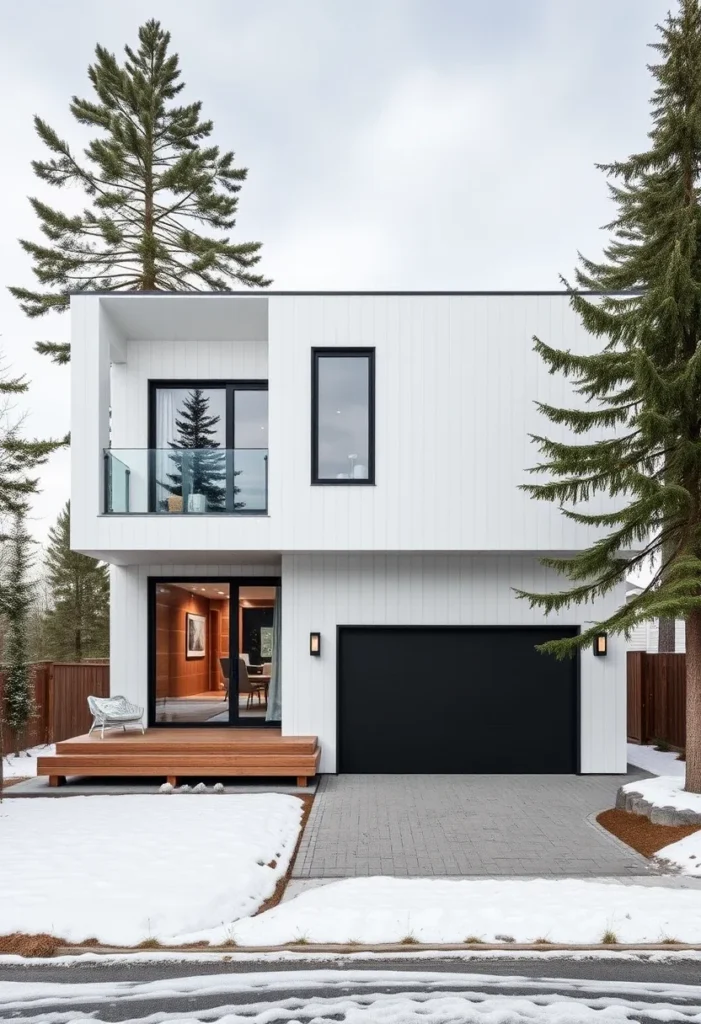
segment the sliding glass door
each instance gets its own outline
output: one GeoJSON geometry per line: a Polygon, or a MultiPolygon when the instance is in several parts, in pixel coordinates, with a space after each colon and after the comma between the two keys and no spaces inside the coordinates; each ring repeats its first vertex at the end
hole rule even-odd
{"type": "Polygon", "coordinates": [[[206,382],[152,381],[150,397],[150,511],[167,513],[263,513],[267,512],[268,434],[268,405],[267,382],[206,382]]]}
{"type": "Polygon", "coordinates": [[[149,631],[150,691],[149,721],[151,725],[188,726],[262,726],[281,721],[281,674],[280,659],[281,607],[279,579],[158,578],[149,580],[150,627],[149,631]]]}

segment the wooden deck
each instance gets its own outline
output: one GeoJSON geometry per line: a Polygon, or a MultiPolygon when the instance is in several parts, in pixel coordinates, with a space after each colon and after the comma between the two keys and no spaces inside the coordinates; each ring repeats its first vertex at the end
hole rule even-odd
{"type": "Polygon", "coordinates": [[[282,736],[279,729],[231,728],[156,728],[145,732],[109,730],[102,740],[98,732],[69,739],[57,744],[55,754],[38,758],[37,775],[49,776],[50,786],[60,785],[69,776],[141,776],[160,777],[175,785],[179,777],[295,777],[299,786],[305,786],[308,778],[317,774],[320,750],[315,736],[282,736]]]}

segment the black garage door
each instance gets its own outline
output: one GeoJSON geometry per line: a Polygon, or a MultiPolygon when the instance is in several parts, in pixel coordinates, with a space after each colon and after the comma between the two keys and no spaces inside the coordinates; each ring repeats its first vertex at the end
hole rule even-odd
{"type": "Polygon", "coordinates": [[[559,660],[534,650],[536,644],[577,633],[575,629],[529,628],[348,627],[339,629],[339,771],[353,773],[572,773],[577,771],[577,659],[559,660]]]}

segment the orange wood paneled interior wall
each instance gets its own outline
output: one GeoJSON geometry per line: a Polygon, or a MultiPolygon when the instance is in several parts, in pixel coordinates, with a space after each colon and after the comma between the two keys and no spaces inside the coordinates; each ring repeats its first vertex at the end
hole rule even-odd
{"type": "Polygon", "coordinates": [[[224,683],[219,658],[229,656],[229,627],[228,600],[216,600],[194,594],[176,586],[157,584],[156,591],[156,691],[158,697],[183,697],[224,689],[224,683]],[[205,616],[206,623],[206,649],[204,658],[187,659],[186,654],[186,616],[188,612],[205,616]]]}

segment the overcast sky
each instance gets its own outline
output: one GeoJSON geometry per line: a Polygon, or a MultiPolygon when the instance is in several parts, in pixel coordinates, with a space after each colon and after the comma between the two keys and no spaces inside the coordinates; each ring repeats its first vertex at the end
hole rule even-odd
{"type": "MultiPolygon", "coordinates": [[[[32,380],[26,429],[30,435],[60,435],[69,428],[70,372],[33,353],[34,340],[68,338],[68,316],[27,321],[4,285],[34,283],[17,237],[39,238],[26,196],[40,193],[59,206],[64,194],[39,188],[29,162],[45,155],[33,131],[32,116],[38,113],[74,145],[82,138],[67,112],[71,96],[92,97],[86,72],[97,42],[120,54],[125,43],[135,45],[138,25],[155,16],[170,30],[186,84],[184,100],[202,99],[204,116],[215,121],[214,141],[250,170],[241,195],[238,239],[264,242],[262,268],[278,289],[555,289],[574,266],[577,250],[596,256],[605,237],[598,228],[612,217],[604,180],[593,164],[621,158],[645,145],[651,84],[646,66],[655,23],[663,19],[670,4],[657,0],[383,0],[125,0],[110,4],[84,0],[9,0],[2,5],[0,84],[4,101],[0,212],[0,343],[15,372],[32,380]]],[[[69,493],[68,456],[56,456],[42,476],[43,492],[35,504],[34,534],[42,539],[69,493]]]]}

